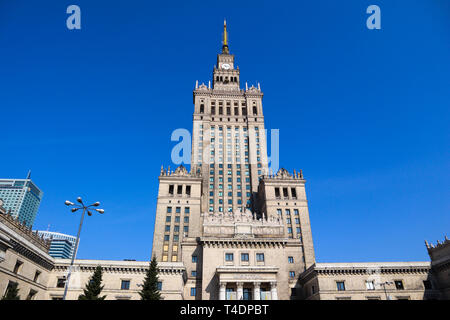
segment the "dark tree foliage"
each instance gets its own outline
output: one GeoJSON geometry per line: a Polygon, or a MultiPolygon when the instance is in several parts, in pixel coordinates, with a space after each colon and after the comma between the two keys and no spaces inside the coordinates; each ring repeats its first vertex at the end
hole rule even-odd
{"type": "Polygon", "coordinates": [[[11,285],[9,285],[7,290],[5,294],[2,299],[3,300],[20,300],[18,293],[19,289],[18,288],[18,283],[14,282],[12,282],[11,285]]]}
{"type": "Polygon", "coordinates": [[[150,266],[146,274],[141,292],[140,291],[141,300],[161,300],[161,296],[158,287],[158,276],[159,270],[158,272],[156,257],[153,257],[150,263],[150,266]]]}
{"type": "Polygon", "coordinates": [[[89,281],[86,285],[86,288],[82,291],[84,291],[84,294],[80,295],[78,299],[81,300],[104,300],[106,296],[100,296],[101,291],[102,291],[104,286],[101,285],[102,281],[102,270],[101,266],[97,266],[92,276],[89,281]]]}

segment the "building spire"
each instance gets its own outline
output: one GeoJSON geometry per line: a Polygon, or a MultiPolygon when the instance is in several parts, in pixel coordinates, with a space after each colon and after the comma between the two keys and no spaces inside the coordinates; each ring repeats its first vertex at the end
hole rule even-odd
{"type": "Polygon", "coordinates": [[[228,39],[227,29],[226,20],[224,20],[224,26],[223,39],[222,54],[229,54],[228,39]]]}

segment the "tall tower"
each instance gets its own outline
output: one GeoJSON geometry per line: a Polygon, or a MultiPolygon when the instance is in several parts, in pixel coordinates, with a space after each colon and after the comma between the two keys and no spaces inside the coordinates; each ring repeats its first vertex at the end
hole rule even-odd
{"type": "Polygon", "coordinates": [[[235,64],[235,57],[230,52],[229,48],[227,26],[224,21],[222,52],[217,55],[217,63],[213,69],[212,86],[203,84],[196,87],[193,93],[194,103],[192,153],[191,165],[201,169],[203,179],[202,212],[233,212],[247,208],[256,208],[255,204],[259,178],[267,172],[268,165],[262,101],[263,94],[260,89],[253,86],[244,90],[240,88],[240,70],[235,64]]]}
{"type": "Polygon", "coordinates": [[[30,178],[30,174],[29,172],[26,179],[0,179],[0,197],[4,202],[4,206],[8,213],[29,227],[33,225],[39,206],[43,196],[43,192],[34,184],[30,178]]]}
{"type": "Polygon", "coordinates": [[[191,166],[190,171],[182,165],[175,170],[161,168],[152,253],[163,267],[172,264],[177,267],[185,268],[185,277],[182,284],[184,299],[286,299],[295,298],[298,287],[298,275],[315,262],[303,174],[299,173],[290,174],[287,170],[281,169],[275,174],[268,174],[268,161],[262,102],[263,94],[259,85],[240,87],[240,71],[230,50],[227,25],[224,21],[222,48],[212,72],[212,80],[207,84],[196,84],[193,93],[194,104],[191,166]]]}

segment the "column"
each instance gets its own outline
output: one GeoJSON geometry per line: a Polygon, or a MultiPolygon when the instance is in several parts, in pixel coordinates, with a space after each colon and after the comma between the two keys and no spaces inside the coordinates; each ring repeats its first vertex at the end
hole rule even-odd
{"type": "Polygon", "coordinates": [[[271,285],[271,299],[274,300],[278,300],[277,291],[277,283],[278,282],[274,281],[270,283],[271,285]]]}
{"type": "Polygon", "coordinates": [[[226,300],[226,282],[220,282],[220,289],[219,296],[219,300],[226,300]]]}
{"type": "Polygon", "coordinates": [[[237,300],[242,300],[243,298],[243,283],[241,282],[237,282],[237,300]]]}
{"type": "Polygon", "coordinates": [[[260,290],[260,282],[256,282],[252,283],[254,284],[253,296],[253,300],[259,300],[261,299],[260,290]]]}

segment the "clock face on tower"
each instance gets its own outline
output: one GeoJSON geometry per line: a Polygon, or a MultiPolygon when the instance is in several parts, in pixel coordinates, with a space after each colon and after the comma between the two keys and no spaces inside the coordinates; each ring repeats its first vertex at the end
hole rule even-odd
{"type": "Polygon", "coordinates": [[[226,70],[230,69],[230,65],[228,64],[222,64],[222,68],[226,70]]]}

